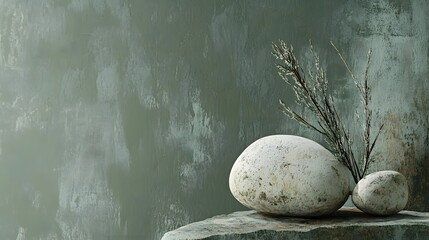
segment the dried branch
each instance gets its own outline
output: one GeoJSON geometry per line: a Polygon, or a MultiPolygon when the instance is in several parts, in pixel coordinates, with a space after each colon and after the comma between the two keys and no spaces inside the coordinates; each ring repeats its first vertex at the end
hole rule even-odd
{"type": "Polygon", "coordinates": [[[279,40],[279,45],[272,43],[273,55],[276,59],[281,60],[282,64],[277,64],[278,72],[282,79],[291,86],[297,99],[297,104],[305,107],[315,114],[317,124],[312,123],[286,105],[283,101],[279,100],[283,113],[306,127],[311,129],[323,135],[327,142],[330,149],[338,159],[342,163],[349,169],[356,183],[365,176],[371,157],[372,151],[384,125],[381,125],[374,140],[371,143],[371,124],[372,112],[369,107],[370,99],[370,88],[368,82],[368,73],[371,60],[371,49],[368,54],[367,65],[364,75],[363,83],[358,82],[355,76],[338,49],[331,41],[331,43],[350,74],[361,96],[361,101],[363,105],[364,119],[362,139],[364,145],[363,156],[363,166],[359,167],[352,148],[353,142],[348,129],[344,126],[333,102],[333,98],[328,92],[328,82],[325,71],[320,65],[320,61],[319,56],[315,53],[310,41],[310,50],[314,57],[314,71],[309,70],[308,75],[311,81],[308,81],[294,54],[292,46],[288,46],[285,42],[279,40]]]}

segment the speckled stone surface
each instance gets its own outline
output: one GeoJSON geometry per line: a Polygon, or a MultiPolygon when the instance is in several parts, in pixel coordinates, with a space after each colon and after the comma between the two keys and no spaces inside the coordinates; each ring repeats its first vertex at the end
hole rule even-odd
{"type": "Polygon", "coordinates": [[[271,135],[259,139],[248,146],[236,160],[231,170],[229,180],[229,186],[232,194],[240,203],[249,208],[266,214],[301,217],[312,217],[330,214],[338,210],[345,202],[349,195],[349,170],[336,159],[334,155],[321,145],[309,139],[292,135],[271,135]]]}
{"type": "Polygon", "coordinates": [[[222,215],[187,225],[173,231],[167,232],[161,240],[200,239],[300,239],[375,239],[379,240],[384,239],[429,239],[429,212],[402,211],[396,215],[385,217],[379,217],[366,214],[355,208],[341,208],[340,210],[328,217],[307,219],[303,218],[281,217],[270,217],[259,213],[255,211],[245,211],[237,212],[227,215],[222,215]]]}
{"type": "Polygon", "coordinates": [[[375,215],[379,215],[383,216],[395,214],[404,209],[408,200],[408,187],[406,178],[401,173],[394,171],[380,171],[369,174],[358,182],[353,191],[352,197],[354,205],[364,212],[375,215]]]}

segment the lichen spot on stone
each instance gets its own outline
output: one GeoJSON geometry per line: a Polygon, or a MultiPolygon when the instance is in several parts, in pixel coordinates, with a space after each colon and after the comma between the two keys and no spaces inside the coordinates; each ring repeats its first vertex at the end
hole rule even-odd
{"type": "Polygon", "coordinates": [[[266,197],[266,193],[265,192],[261,192],[259,196],[259,199],[262,200],[266,200],[267,198],[266,197]]]}

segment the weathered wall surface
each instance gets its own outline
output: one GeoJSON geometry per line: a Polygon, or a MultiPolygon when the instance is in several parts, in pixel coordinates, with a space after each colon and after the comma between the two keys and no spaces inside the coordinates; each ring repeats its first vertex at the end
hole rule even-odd
{"type": "Polygon", "coordinates": [[[229,171],[235,159],[244,148],[259,137],[276,133],[298,134],[320,141],[320,137],[283,117],[278,108],[278,98],[293,101],[292,93],[276,74],[270,52],[270,43],[280,37],[293,44],[303,64],[311,60],[308,50],[308,39],[312,39],[330,78],[336,100],[345,120],[350,120],[352,130],[359,127],[351,122],[358,97],[345,70],[329,43],[332,39],[344,53],[356,73],[363,72],[368,48],[374,49],[370,75],[373,80],[373,106],[378,120],[387,123],[378,148],[380,159],[370,170],[398,169],[409,179],[411,190],[410,209],[429,211],[429,140],[429,66],[428,4],[425,0],[405,1],[291,1],[211,1],[63,0],[17,1],[1,0],[0,6],[0,171],[0,239],[159,239],[164,232],[188,223],[222,213],[243,209],[230,195],[227,182],[229,171]]]}

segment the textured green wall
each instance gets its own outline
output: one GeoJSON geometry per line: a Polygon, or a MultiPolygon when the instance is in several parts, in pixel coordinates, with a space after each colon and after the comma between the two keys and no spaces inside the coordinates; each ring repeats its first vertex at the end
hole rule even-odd
{"type": "Polygon", "coordinates": [[[259,137],[277,133],[298,134],[320,141],[320,137],[283,117],[279,110],[278,99],[293,100],[292,93],[276,74],[270,47],[272,41],[281,38],[293,44],[302,63],[311,61],[307,39],[312,39],[331,80],[334,96],[344,119],[350,122],[352,130],[359,127],[352,122],[359,99],[344,68],[328,42],[332,39],[342,51],[356,73],[361,73],[365,66],[367,50],[372,46],[374,59],[370,74],[373,80],[373,106],[377,115],[376,122],[385,121],[386,127],[377,150],[380,159],[370,170],[398,169],[410,180],[411,196],[408,208],[429,211],[429,74],[429,4],[426,0],[405,1],[382,0],[372,1],[284,1],[98,0],[0,0],[0,239],[159,239],[164,232],[188,223],[215,215],[243,209],[228,192],[228,175],[232,164],[244,148],[259,137]]]}

